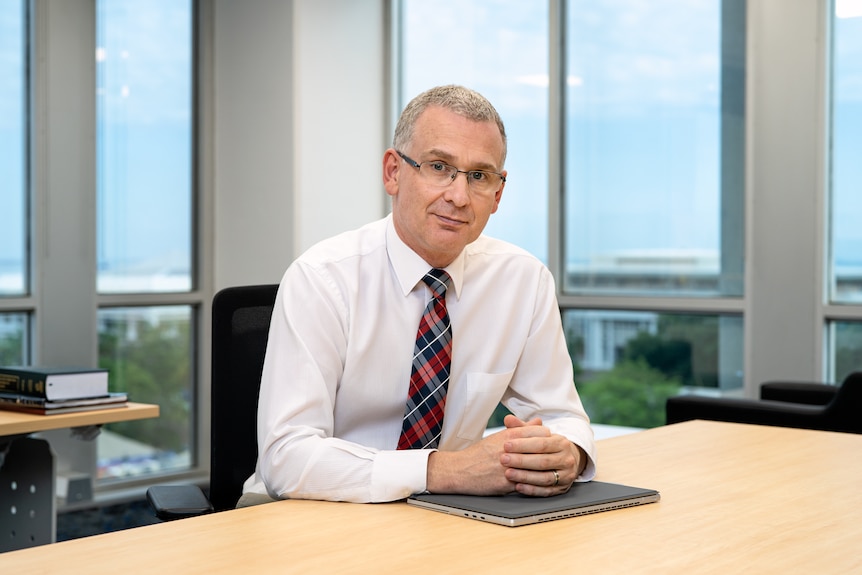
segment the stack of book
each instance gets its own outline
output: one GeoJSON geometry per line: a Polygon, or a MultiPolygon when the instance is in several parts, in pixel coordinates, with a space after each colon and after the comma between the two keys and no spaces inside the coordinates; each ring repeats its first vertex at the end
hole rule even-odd
{"type": "Polygon", "coordinates": [[[127,405],[127,396],[125,392],[115,393],[109,392],[108,379],[108,371],[104,369],[63,368],[30,366],[0,366],[0,409],[47,415],[123,407],[127,405]]]}

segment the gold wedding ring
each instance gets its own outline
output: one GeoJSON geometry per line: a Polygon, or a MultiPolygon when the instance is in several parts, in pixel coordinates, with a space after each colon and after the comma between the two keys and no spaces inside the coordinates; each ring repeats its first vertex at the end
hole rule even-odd
{"type": "Polygon", "coordinates": [[[559,484],[559,480],[560,478],[558,473],[557,470],[552,470],[555,479],[553,485],[551,486],[556,486],[559,484]]]}

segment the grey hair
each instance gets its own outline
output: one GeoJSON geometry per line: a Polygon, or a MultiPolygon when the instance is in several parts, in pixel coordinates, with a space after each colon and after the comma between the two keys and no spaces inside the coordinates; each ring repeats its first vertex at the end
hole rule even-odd
{"type": "Polygon", "coordinates": [[[415,124],[420,115],[430,106],[438,106],[453,112],[472,121],[481,122],[493,121],[497,126],[501,135],[503,144],[502,162],[501,167],[505,162],[507,151],[507,139],[504,125],[498,113],[491,103],[483,96],[477,92],[462,86],[454,85],[446,85],[432,88],[418,95],[409,102],[402,112],[395,129],[393,140],[393,147],[397,150],[406,149],[413,137],[415,124]]]}

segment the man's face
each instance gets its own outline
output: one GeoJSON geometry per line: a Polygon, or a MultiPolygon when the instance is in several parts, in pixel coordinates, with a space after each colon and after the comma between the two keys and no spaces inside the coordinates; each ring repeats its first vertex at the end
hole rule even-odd
{"type": "MultiPolygon", "coordinates": [[[[419,170],[404,161],[392,148],[384,154],[384,183],[387,193],[392,197],[394,226],[401,239],[433,267],[444,267],[453,261],[466,245],[478,238],[492,213],[497,210],[505,182],[501,183],[495,193],[482,196],[471,192],[464,174],[459,173],[449,186],[441,187],[426,182],[419,170]]],[[[502,137],[495,122],[474,122],[443,108],[433,106],[426,109],[416,121],[413,137],[407,150],[398,150],[419,163],[435,160],[443,162],[461,170],[482,170],[500,172],[503,152],[502,137]]]]}

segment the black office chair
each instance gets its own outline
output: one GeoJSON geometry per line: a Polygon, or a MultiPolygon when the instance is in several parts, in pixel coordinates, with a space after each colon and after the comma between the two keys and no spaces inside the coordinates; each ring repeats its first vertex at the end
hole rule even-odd
{"type": "Polygon", "coordinates": [[[198,487],[191,485],[172,485],[152,486],[147,491],[147,498],[159,519],[176,519],[235,508],[242,493],[243,482],[254,472],[257,456],[257,439],[256,420],[261,374],[267,342],[270,320],[278,286],[273,284],[224,288],[214,296],[212,306],[211,442],[209,498],[198,487]]]}
{"type": "Polygon", "coordinates": [[[840,386],[819,383],[778,381],[764,383],[761,387],[761,399],[718,398],[688,395],[669,398],[666,403],[666,420],[668,424],[697,419],[854,433],[862,433],[862,371],[849,374],[840,386]]]}

